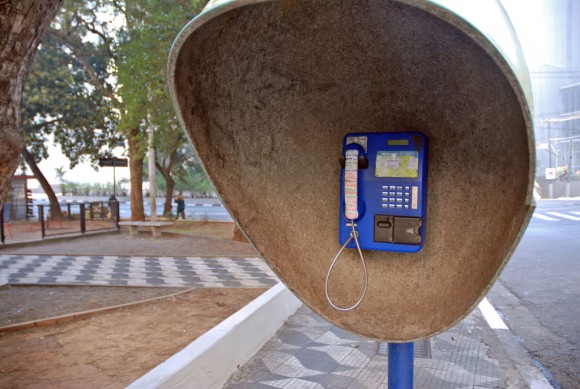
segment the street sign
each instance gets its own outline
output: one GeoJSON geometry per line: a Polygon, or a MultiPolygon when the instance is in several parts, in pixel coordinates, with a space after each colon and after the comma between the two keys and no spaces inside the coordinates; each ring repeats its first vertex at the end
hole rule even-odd
{"type": "Polygon", "coordinates": [[[99,161],[99,166],[102,167],[127,167],[128,165],[128,159],[120,158],[100,158],[99,161]]]}

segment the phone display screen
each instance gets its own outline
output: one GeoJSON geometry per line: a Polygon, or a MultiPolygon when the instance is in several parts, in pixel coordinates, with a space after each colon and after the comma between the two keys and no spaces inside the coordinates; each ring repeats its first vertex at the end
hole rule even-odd
{"type": "Polygon", "coordinates": [[[394,178],[418,178],[419,158],[419,152],[415,151],[378,151],[376,155],[376,166],[375,177],[394,178]]]}

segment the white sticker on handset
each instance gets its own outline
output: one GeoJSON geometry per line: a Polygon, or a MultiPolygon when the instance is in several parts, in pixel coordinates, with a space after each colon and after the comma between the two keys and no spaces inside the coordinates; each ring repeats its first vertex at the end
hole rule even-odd
{"type": "Polygon", "coordinates": [[[345,215],[347,219],[352,220],[358,219],[358,160],[359,150],[347,150],[345,154],[345,173],[344,182],[345,204],[345,215]]]}

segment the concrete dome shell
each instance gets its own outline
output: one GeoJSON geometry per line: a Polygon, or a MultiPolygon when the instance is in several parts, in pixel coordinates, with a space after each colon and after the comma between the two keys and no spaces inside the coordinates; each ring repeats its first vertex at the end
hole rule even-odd
{"type": "MultiPolygon", "coordinates": [[[[284,2],[250,0],[212,3],[179,34],[170,56],[169,75],[175,106],[187,132],[226,207],[261,255],[286,285],[308,306],[341,328],[370,338],[399,342],[429,337],[449,328],[468,314],[491,287],[523,233],[533,210],[532,192],[535,166],[527,72],[518,51],[508,59],[489,37],[445,6],[433,2],[374,0],[319,0],[284,2]],[[343,136],[350,132],[387,132],[392,131],[421,131],[429,137],[427,234],[423,250],[416,254],[364,251],[369,274],[369,290],[360,307],[347,313],[334,310],[325,299],[324,283],[330,262],[340,247],[338,240],[340,158],[343,136]]],[[[332,295],[341,306],[354,303],[362,290],[364,276],[354,250],[337,264],[329,286],[332,295]]]]}

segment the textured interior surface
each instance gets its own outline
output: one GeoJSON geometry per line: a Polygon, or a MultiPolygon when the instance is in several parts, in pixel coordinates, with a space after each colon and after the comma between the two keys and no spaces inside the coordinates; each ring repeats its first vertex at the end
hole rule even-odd
{"type": "MultiPolygon", "coordinates": [[[[448,328],[466,315],[495,279],[526,221],[530,205],[525,205],[529,182],[530,160],[526,127],[518,98],[493,59],[467,35],[445,21],[410,6],[386,1],[297,0],[292,7],[282,8],[279,2],[250,5],[213,18],[196,30],[182,46],[176,63],[175,84],[176,95],[188,132],[225,204],[274,271],[307,304],[330,321],[352,332],[381,340],[402,341],[429,336],[448,328]],[[324,280],[331,261],[339,249],[338,236],[341,141],[346,133],[351,132],[420,131],[429,137],[427,234],[424,249],[417,254],[365,251],[369,275],[369,290],[363,303],[351,313],[336,312],[325,300],[324,280]]],[[[354,250],[350,250],[334,270],[329,289],[336,302],[346,307],[357,300],[363,285],[362,269],[354,250]]]]}

